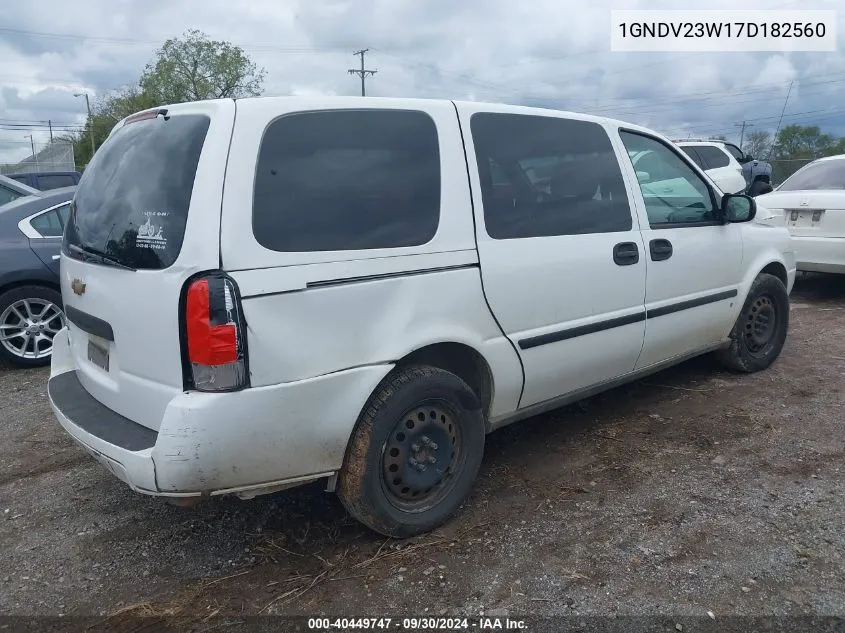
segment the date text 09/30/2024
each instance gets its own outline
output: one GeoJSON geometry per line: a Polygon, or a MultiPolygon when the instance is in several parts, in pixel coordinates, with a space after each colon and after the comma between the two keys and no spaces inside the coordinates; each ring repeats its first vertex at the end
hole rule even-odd
{"type": "Polygon", "coordinates": [[[422,617],[400,618],[308,618],[308,629],[312,631],[336,631],[379,630],[418,631],[476,631],[480,632],[506,630],[515,630],[526,631],[526,625],[523,620],[508,618],[482,616],[475,618],[422,617]]]}

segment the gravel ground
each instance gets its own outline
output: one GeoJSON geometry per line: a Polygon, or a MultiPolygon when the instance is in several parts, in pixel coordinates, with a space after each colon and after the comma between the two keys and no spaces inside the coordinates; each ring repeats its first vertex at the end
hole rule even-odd
{"type": "Polygon", "coordinates": [[[190,510],[133,494],[73,444],[53,421],[45,395],[46,370],[0,369],[0,421],[4,429],[0,481],[0,614],[100,616],[116,613],[177,616],[196,621],[211,614],[450,615],[645,615],[670,617],[748,615],[845,615],[845,474],[842,408],[845,397],[845,280],[817,275],[800,279],[792,296],[791,330],[782,357],[770,370],[750,376],[726,373],[707,356],[562,410],[517,424],[490,435],[480,481],[461,513],[450,524],[424,537],[404,541],[384,540],[348,519],[338,501],[315,486],[248,501],[221,499],[190,510]]]}

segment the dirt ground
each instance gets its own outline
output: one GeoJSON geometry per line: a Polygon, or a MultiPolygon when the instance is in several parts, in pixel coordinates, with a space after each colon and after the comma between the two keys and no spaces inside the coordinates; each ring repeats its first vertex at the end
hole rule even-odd
{"type": "Polygon", "coordinates": [[[3,430],[0,469],[0,614],[43,615],[176,614],[195,621],[214,614],[449,615],[543,614],[691,616],[845,614],[845,439],[842,415],[845,391],[845,279],[817,276],[800,279],[792,296],[791,329],[782,358],[768,371],[749,376],[727,373],[705,357],[568,408],[503,429],[489,436],[481,477],[467,505],[451,523],[429,535],[406,541],[385,540],[350,520],[337,500],[316,486],[248,501],[218,500],[190,510],[134,494],[76,447],[54,423],[45,394],[47,371],[0,368],[0,424],[3,430]]]}

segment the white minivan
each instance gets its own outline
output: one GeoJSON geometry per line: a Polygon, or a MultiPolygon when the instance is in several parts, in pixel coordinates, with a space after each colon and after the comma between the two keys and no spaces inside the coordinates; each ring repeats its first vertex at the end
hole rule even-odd
{"type": "Polygon", "coordinates": [[[75,196],[63,241],[60,279],[68,324],[55,338],[48,392],[57,420],[79,444],[133,490],[186,503],[225,493],[247,498],[323,478],[355,517],[382,534],[408,537],[446,522],[468,495],[480,466],[487,432],[713,350],[729,367],[748,373],[766,368],[777,358],[786,338],[795,265],[787,229],[756,223],[753,199],[722,194],[677,146],[649,130],[603,118],[542,109],[437,100],[279,97],[195,102],[147,110],[119,122],[87,168],[75,196]],[[641,184],[630,157],[648,151],[653,173],[641,184]],[[675,183],[666,195],[656,174],[675,183]]]}

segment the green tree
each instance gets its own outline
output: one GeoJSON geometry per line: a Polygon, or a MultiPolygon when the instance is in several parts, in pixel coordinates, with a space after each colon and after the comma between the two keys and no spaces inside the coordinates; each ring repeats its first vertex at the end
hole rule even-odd
{"type": "Polygon", "coordinates": [[[199,30],[189,30],[182,38],[168,39],[155,54],[155,59],[147,65],[139,81],[140,90],[160,104],[229,97],[260,96],[266,71],[256,65],[241,48],[228,42],[212,40],[199,30]]]}
{"type": "Polygon", "coordinates": [[[73,142],[77,168],[83,168],[91,159],[89,129],[93,130],[95,144],[98,148],[106,139],[116,123],[134,113],[159,105],[215,98],[255,96],[260,95],[266,71],[255,64],[242,49],[227,42],[211,40],[198,30],[187,31],[183,38],[168,39],[156,53],[154,60],[147,65],[138,82],[110,92],[92,104],[92,113],[83,130],[63,137],[73,142]]]}
{"type": "Polygon", "coordinates": [[[764,159],[769,153],[771,147],[772,139],[771,133],[765,130],[756,130],[749,133],[745,140],[743,150],[748,154],[759,159],[764,159]]]}
{"type": "Polygon", "coordinates": [[[829,154],[837,141],[831,135],[822,133],[818,126],[803,126],[794,124],[783,127],[778,134],[775,144],[774,157],[781,160],[808,159],[814,159],[829,154]]]}

